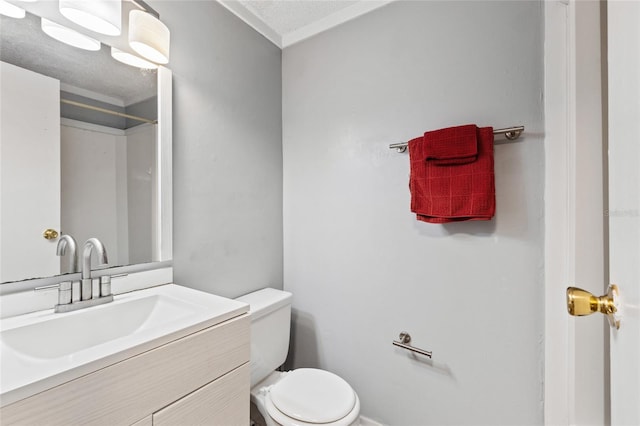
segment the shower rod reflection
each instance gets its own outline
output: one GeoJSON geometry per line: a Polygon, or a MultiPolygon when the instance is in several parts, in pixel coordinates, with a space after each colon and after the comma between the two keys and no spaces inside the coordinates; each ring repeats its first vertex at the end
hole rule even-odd
{"type": "MultiPolygon", "coordinates": [[[[518,139],[521,134],[524,130],[524,126],[515,126],[513,127],[497,129],[494,129],[493,133],[494,135],[501,134],[505,135],[506,139],[510,140],[514,140],[518,139]]],[[[401,143],[397,143],[388,145],[390,149],[396,149],[400,153],[405,152],[408,146],[408,142],[401,143]]]]}
{"type": "Polygon", "coordinates": [[[64,99],[60,99],[60,102],[66,104],[79,107],[96,111],[116,116],[130,119],[146,123],[157,124],[157,120],[153,120],[141,117],[107,109],[75,101],[64,99]]]}

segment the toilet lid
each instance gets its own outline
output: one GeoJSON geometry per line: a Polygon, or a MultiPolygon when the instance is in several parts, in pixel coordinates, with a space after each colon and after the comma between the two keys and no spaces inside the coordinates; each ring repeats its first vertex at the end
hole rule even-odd
{"type": "Polygon", "coordinates": [[[323,370],[304,368],[291,371],[269,390],[270,398],[276,408],[287,416],[303,422],[312,423],[328,423],[336,421],[346,416],[353,410],[356,400],[355,393],[348,383],[337,375],[323,370]]]}

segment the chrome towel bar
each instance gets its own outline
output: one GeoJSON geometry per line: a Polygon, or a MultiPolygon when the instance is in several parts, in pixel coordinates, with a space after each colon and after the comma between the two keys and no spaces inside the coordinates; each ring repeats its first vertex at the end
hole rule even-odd
{"type": "Polygon", "coordinates": [[[393,341],[392,344],[399,347],[428,357],[428,358],[432,358],[432,352],[421,349],[410,345],[411,337],[409,333],[405,332],[401,332],[399,336],[399,341],[393,341]]]}
{"type": "MultiPolygon", "coordinates": [[[[514,140],[518,138],[524,130],[524,126],[515,126],[513,127],[497,129],[494,129],[493,133],[494,135],[499,134],[504,134],[507,140],[514,140]]],[[[400,153],[405,152],[408,146],[408,142],[401,143],[397,143],[388,145],[390,149],[396,149],[400,153]]]]}

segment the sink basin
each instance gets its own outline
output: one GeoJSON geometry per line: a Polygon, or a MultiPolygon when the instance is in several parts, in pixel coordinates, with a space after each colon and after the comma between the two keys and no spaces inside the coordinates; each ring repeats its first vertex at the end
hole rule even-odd
{"type": "Polygon", "coordinates": [[[77,352],[139,332],[163,326],[172,321],[179,320],[190,314],[195,306],[177,299],[161,295],[150,295],[136,299],[105,305],[100,309],[87,309],[79,312],[74,316],[53,316],[52,319],[18,327],[1,332],[2,343],[11,349],[25,356],[48,359],[72,355],[77,352]]]}
{"type": "Polygon", "coordinates": [[[115,296],[114,302],[67,313],[54,313],[53,309],[0,320],[0,407],[122,360],[247,312],[247,304],[171,284],[138,291],[115,296]]]}

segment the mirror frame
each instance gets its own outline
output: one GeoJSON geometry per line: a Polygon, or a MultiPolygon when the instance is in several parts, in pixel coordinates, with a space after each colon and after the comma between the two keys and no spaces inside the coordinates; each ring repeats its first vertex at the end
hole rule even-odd
{"type": "MultiPolygon", "coordinates": [[[[155,213],[152,218],[152,227],[154,231],[152,237],[152,261],[147,263],[116,266],[93,270],[92,277],[98,277],[105,275],[120,275],[172,267],[173,184],[172,186],[172,135],[173,131],[172,120],[173,115],[172,106],[172,73],[170,69],[160,66],[157,71],[158,124],[156,135],[156,142],[157,154],[156,159],[157,177],[153,191],[153,201],[155,209],[155,213]]],[[[81,272],[67,274],[62,274],[49,277],[33,278],[17,281],[0,283],[0,295],[4,295],[32,290],[38,287],[52,285],[71,280],[78,281],[81,277],[81,272]]]]}
{"type": "Polygon", "coordinates": [[[172,71],[160,65],[157,72],[158,102],[158,127],[156,145],[157,149],[156,162],[158,178],[155,183],[156,199],[155,203],[156,213],[155,221],[153,225],[155,241],[153,241],[152,260],[157,261],[171,261],[173,256],[172,245],[173,205],[172,162],[172,135],[173,131],[172,122],[172,71]]]}

